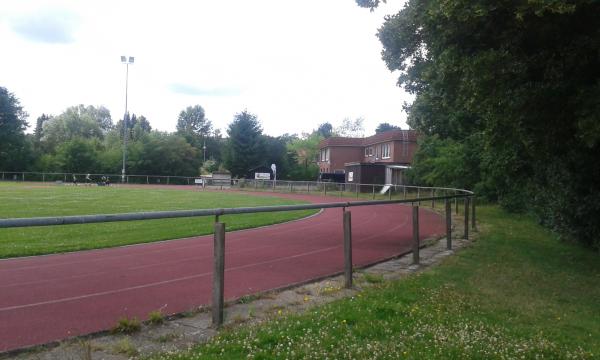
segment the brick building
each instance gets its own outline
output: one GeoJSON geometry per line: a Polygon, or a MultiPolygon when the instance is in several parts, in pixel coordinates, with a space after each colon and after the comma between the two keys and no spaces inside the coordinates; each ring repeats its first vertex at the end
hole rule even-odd
{"type": "Polygon", "coordinates": [[[325,139],[319,143],[319,157],[318,162],[321,178],[325,178],[329,174],[344,174],[345,182],[351,183],[376,184],[404,184],[404,172],[412,163],[413,157],[417,147],[417,133],[413,130],[392,130],[364,138],[353,138],[333,137],[325,139]]]}

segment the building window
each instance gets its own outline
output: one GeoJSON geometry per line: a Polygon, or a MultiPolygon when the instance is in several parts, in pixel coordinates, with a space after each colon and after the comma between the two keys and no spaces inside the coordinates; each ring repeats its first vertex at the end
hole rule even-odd
{"type": "Polygon", "coordinates": [[[373,148],[371,147],[366,147],[365,150],[365,157],[368,157],[373,156],[373,148]]]}
{"type": "Polygon", "coordinates": [[[320,160],[321,162],[325,162],[329,161],[329,148],[325,148],[320,150],[320,160]]]}
{"type": "Polygon", "coordinates": [[[390,158],[391,150],[391,145],[388,143],[382,145],[382,157],[383,159],[387,159],[390,158]]]}

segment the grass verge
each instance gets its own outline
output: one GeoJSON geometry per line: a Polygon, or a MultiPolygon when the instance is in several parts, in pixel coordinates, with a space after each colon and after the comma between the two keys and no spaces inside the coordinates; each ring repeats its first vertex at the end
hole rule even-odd
{"type": "Polygon", "coordinates": [[[560,242],[555,236],[526,217],[507,214],[495,207],[486,206],[478,208],[481,233],[477,242],[433,268],[400,281],[386,282],[345,299],[312,310],[307,314],[276,317],[266,324],[245,326],[223,332],[207,344],[199,346],[190,351],[160,356],[165,359],[279,359],[283,358],[294,359],[461,359],[466,358],[505,359],[524,358],[589,359],[600,357],[600,260],[599,255],[573,245],[560,242]]]}
{"type": "MultiPolygon", "coordinates": [[[[303,202],[273,197],[261,197],[240,193],[232,193],[133,188],[73,186],[61,186],[26,183],[0,183],[0,218],[82,215],[133,212],[252,206],[298,204],[303,202]]],[[[110,247],[202,235],[213,233],[214,218],[210,217],[187,218],[43,227],[0,229],[0,258],[36,255],[110,247]]],[[[317,211],[304,211],[264,213],[223,216],[219,219],[227,224],[227,231],[270,225],[304,217],[317,211]]]]}

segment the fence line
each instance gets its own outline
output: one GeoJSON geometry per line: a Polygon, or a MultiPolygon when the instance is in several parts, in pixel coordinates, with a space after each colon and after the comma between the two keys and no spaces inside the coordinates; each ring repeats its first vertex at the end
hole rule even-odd
{"type": "MultiPolygon", "coordinates": [[[[342,208],[344,265],[345,287],[352,288],[352,243],[351,212],[348,208],[359,206],[372,206],[392,204],[412,204],[412,227],[413,235],[412,240],[413,262],[418,265],[420,244],[419,233],[419,206],[422,201],[430,202],[434,207],[436,201],[445,201],[447,249],[452,249],[451,218],[451,200],[455,201],[458,212],[458,201],[462,199],[464,203],[464,238],[468,239],[469,211],[472,211],[471,226],[475,230],[475,202],[468,201],[476,195],[472,191],[449,188],[436,188],[398,185],[402,188],[403,199],[391,200],[391,190],[389,200],[350,201],[295,205],[270,206],[187,210],[110,214],[73,216],[0,219],[0,228],[65,225],[125,221],[210,216],[215,216],[214,231],[214,256],[212,302],[212,322],[215,327],[222,325],[223,321],[224,302],[225,260],[225,245],[226,231],[225,224],[218,221],[221,215],[302,210],[336,208],[342,208]],[[440,192],[446,195],[436,196],[420,197],[422,189],[429,190],[432,195],[440,192]],[[417,198],[407,198],[407,190],[416,190],[417,198]]],[[[294,184],[301,187],[306,186],[309,193],[312,182],[288,182],[283,186],[278,182],[272,182],[273,189],[277,190],[282,187],[294,193],[294,184]]],[[[374,184],[336,184],[340,189],[340,194],[344,193],[343,189],[349,185],[355,192],[359,192],[361,186],[374,187],[374,184]]],[[[250,181],[254,187],[258,188],[258,183],[250,181]]],[[[326,195],[327,185],[322,190],[326,195]]]]}

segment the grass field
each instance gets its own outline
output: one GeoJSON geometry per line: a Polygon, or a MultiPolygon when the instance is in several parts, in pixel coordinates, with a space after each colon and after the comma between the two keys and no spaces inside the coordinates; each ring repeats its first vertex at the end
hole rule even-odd
{"type": "MultiPolygon", "coordinates": [[[[280,205],[298,203],[290,200],[271,197],[260,197],[243,194],[194,191],[185,191],[173,189],[154,189],[109,187],[67,186],[26,183],[0,183],[0,218],[82,215],[149,211],[236,207],[245,206],[280,205]]],[[[186,237],[212,233],[214,218],[210,217],[123,222],[28,228],[0,229],[0,258],[45,254],[108,247],[186,237]]],[[[303,217],[315,213],[315,211],[296,211],[237,215],[233,216],[222,216],[221,221],[225,222],[228,231],[273,224],[303,217]]]]}
{"type": "Polygon", "coordinates": [[[584,359],[600,358],[600,256],[592,251],[561,242],[551,233],[537,225],[526,216],[510,215],[492,206],[479,207],[481,234],[477,242],[437,266],[417,275],[399,281],[383,283],[363,291],[356,296],[316,308],[304,315],[279,316],[264,325],[252,325],[226,331],[206,345],[197,347],[191,351],[159,356],[163,359],[448,359],[584,359]]]}

